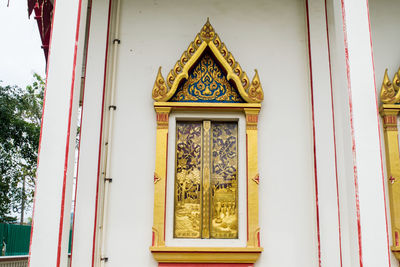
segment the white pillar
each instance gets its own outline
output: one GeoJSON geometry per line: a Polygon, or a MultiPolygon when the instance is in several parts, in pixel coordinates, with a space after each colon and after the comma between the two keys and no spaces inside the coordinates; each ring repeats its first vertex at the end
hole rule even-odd
{"type": "Polygon", "coordinates": [[[72,190],[77,122],[77,116],[80,87],[80,80],[83,51],[83,41],[86,17],[87,0],[71,0],[69,1],[55,1],[52,35],[49,56],[45,97],[44,111],[39,149],[39,155],[36,190],[35,194],[29,264],[30,267],[56,266],[67,266],[68,241],[69,237],[72,190]]]}
{"type": "Polygon", "coordinates": [[[315,176],[316,196],[317,200],[316,204],[318,220],[317,220],[319,235],[319,245],[320,266],[327,267],[341,267],[342,260],[341,243],[341,231],[339,219],[340,214],[339,207],[339,198],[336,161],[336,154],[332,97],[331,74],[331,69],[329,49],[328,44],[326,4],[325,0],[308,0],[307,3],[308,10],[307,14],[309,45],[310,66],[311,78],[311,90],[313,105],[313,111],[315,155],[315,176]]]}
{"type": "Polygon", "coordinates": [[[96,234],[99,223],[99,218],[96,218],[97,203],[98,189],[101,185],[100,163],[99,156],[104,148],[100,147],[102,131],[102,120],[104,85],[106,61],[107,42],[109,5],[109,0],[92,2],[87,56],[86,73],[83,98],[81,129],[80,147],[79,156],[75,205],[73,240],[71,255],[72,267],[88,266],[92,266],[92,262],[98,262],[96,247],[95,245],[98,241],[96,234]]]}
{"type": "Polygon", "coordinates": [[[353,175],[345,178],[352,179],[354,186],[354,204],[356,211],[354,215],[357,223],[356,233],[359,260],[355,266],[371,267],[380,266],[390,266],[387,221],[385,211],[384,190],[380,141],[380,127],[375,86],[368,8],[368,1],[341,0],[341,9],[344,43],[344,51],[347,79],[349,120],[352,152],[352,163],[353,175]]]}

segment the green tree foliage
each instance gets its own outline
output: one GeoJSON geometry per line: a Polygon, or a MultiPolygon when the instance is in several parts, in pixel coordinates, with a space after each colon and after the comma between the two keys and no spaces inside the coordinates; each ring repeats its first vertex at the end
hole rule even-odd
{"type": "Polygon", "coordinates": [[[19,213],[27,208],[32,201],[34,192],[37,162],[37,155],[40,132],[40,124],[42,111],[44,88],[44,80],[38,75],[34,73],[34,82],[24,90],[16,86],[3,86],[0,82],[0,222],[16,222],[17,218],[10,215],[12,212],[19,213]]]}

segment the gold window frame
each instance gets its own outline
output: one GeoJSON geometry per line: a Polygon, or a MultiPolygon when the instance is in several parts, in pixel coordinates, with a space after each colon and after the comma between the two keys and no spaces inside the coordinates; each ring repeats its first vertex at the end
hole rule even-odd
{"type": "Polygon", "coordinates": [[[385,147],[387,178],[391,219],[392,237],[393,243],[391,250],[394,254],[397,260],[400,261],[400,167],[398,121],[398,117],[400,110],[400,67],[391,81],[388,76],[388,71],[386,68],[380,94],[380,99],[382,103],[379,111],[383,121],[383,127],[385,147]]]}
{"type": "Polygon", "coordinates": [[[208,20],[167,76],[167,81],[163,78],[160,66],[151,95],[155,101],[154,106],[156,113],[157,126],[156,135],[156,157],[154,179],[154,209],[152,233],[152,245],[150,249],[154,257],[158,262],[193,263],[254,263],[258,258],[262,250],[260,243],[259,210],[258,187],[259,183],[258,164],[258,145],[257,132],[258,116],[263,98],[263,92],[257,70],[251,83],[245,73],[216,33],[208,20]],[[244,114],[246,123],[246,155],[239,155],[246,158],[246,189],[239,190],[246,190],[247,214],[247,241],[245,246],[241,247],[176,247],[166,246],[165,242],[167,178],[169,119],[171,112],[194,112],[201,114],[212,111],[221,114],[232,113],[232,112],[244,114]],[[208,102],[174,102],[170,101],[176,92],[181,81],[189,77],[189,71],[206,50],[212,54],[226,73],[227,79],[234,84],[244,103],[208,102]]]}

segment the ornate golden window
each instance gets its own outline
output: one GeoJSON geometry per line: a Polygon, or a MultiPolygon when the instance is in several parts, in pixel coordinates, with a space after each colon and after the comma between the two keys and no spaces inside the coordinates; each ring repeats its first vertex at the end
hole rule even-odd
{"type": "Polygon", "coordinates": [[[157,120],[156,160],[154,178],[154,216],[152,245],[150,249],[158,262],[185,262],[254,263],[261,253],[258,217],[258,187],[259,179],[257,157],[257,133],[258,115],[263,97],[263,93],[257,72],[251,82],[239,64],[228,50],[207,19],[205,24],[170,72],[165,81],[159,69],[152,93],[157,120]],[[192,240],[190,246],[174,246],[174,242],[170,242],[166,235],[178,240],[192,240]],[[173,214],[172,219],[167,216],[167,206],[173,205],[173,214]],[[167,190],[173,178],[173,192],[167,190]],[[169,164],[174,164],[172,177],[169,164]],[[186,117],[177,114],[196,114],[186,117]],[[244,226],[244,231],[240,231],[238,226],[244,226]],[[212,117],[210,113],[220,115],[212,117]],[[173,224],[171,228],[165,226],[173,224]],[[243,145],[244,149],[238,149],[243,145]]]}
{"type": "Polygon", "coordinates": [[[238,238],[238,155],[237,151],[238,131],[238,122],[205,121],[199,122],[186,121],[176,123],[176,150],[175,189],[174,238],[238,238]]]}

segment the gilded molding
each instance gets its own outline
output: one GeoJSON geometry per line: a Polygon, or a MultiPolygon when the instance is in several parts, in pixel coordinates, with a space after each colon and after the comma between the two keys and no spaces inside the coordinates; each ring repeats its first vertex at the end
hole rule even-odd
{"type": "Polygon", "coordinates": [[[150,249],[154,257],[158,262],[183,263],[255,263],[259,257],[263,249],[259,247],[255,248],[225,247],[195,247],[197,248],[189,247],[158,247],[152,246],[150,249]]]}
{"type": "Polygon", "coordinates": [[[186,51],[185,51],[167,76],[166,83],[161,72],[161,66],[159,69],[153,89],[152,95],[154,100],[158,102],[167,102],[173,97],[182,79],[188,79],[189,75],[189,71],[192,67],[202,55],[206,48],[208,48],[227,73],[227,79],[233,82],[236,86],[241,97],[248,103],[261,103],[263,99],[263,92],[257,71],[255,69],[255,74],[251,84],[247,75],[242,69],[240,65],[229,51],[226,46],[221,40],[207,18],[207,21],[195,38],[190,44],[186,51]]]}
{"type": "MultiPolygon", "coordinates": [[[[210,162],[210,139],[211,121],[203,121],[203,179],[203,185],[204,183],[203,192],[203,203],[210,203],[210,167],[211,169],[210,162]]],[[[202,238],[210,238],[210,204],[206,205],[203,204],[203,219],[202,223],[203,229],[202,234],[202,238]]]]}
{"type": "MultiPolygon", "coordinates": [[[[391,249],[398,261],[400,261],[400,236],[399,238],[400,230],[400,185],[398,182],[400,175],[400,167],[399,146],[398,135],[397,118],[400,110],[400,106],[398,105],[383,104],[380,110],[380,114],[383,120],[384,135],[385,145],[386,163],[388,182],[389,199],[391,216],[391,221],[393,245],[391,249]]],[[[387,77],[387,73],[385,73],[386,79],[387,77]]]]}
{"type": "Polygon", "coordinates": [[[159,241],[158,243],[159,238],[159,234],[157,229],[154,227],[152,227],[152,232],[153,236],[152,245],[156,247],[160,246],[159,245],[159,241]]]}

